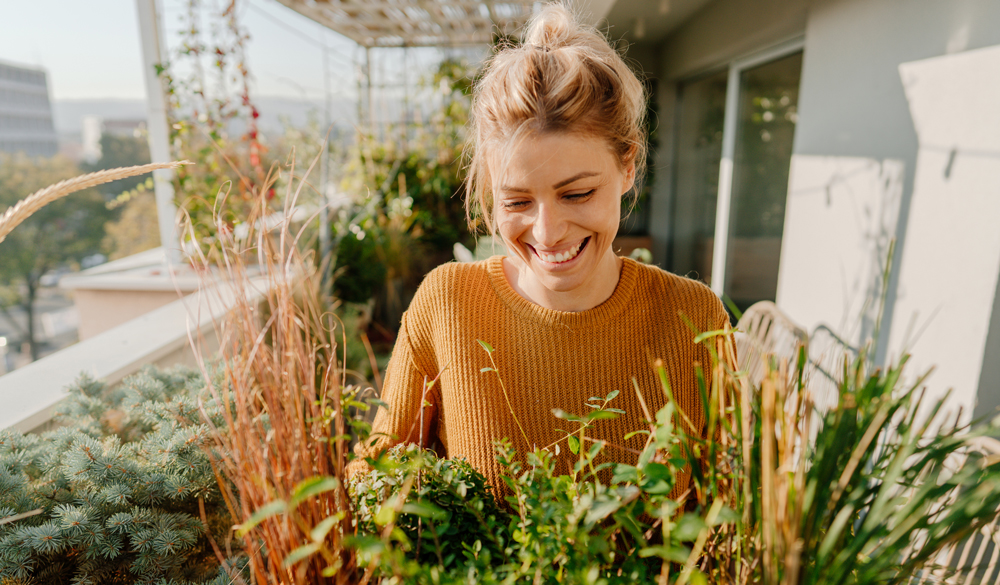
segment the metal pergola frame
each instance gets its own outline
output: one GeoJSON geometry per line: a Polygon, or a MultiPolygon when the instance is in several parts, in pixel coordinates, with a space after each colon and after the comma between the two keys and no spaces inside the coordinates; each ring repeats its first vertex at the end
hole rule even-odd
{"type": "Polygon", "coordinates": [[[537,1],[533,0],[505,0],[501,2],[493,0],[277,0],[282,4],[326,27],[347,37],[366,48],[396,47],[441,47],[487,45],[493,42],[494,34],[512,35],[530,19],[537,1]]]}

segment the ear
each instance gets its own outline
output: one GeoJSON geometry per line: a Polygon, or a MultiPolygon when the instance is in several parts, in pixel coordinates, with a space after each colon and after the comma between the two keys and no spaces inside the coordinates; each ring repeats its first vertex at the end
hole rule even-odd
{"type": "Polygon", "coordinates": [[[624,176],[622,192],[623,194],[628,192],[632,188],[633,188],[636,176],[636,166],[634,160],[631,160],[624,170],[624,176]]]}

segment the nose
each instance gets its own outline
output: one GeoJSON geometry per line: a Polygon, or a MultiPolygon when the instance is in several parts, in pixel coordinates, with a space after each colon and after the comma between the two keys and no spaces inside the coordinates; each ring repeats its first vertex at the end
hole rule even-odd
{"type": "Polygon", "coordinates": [[[562,241],[568,230],[569,223],[564,210],[560,209],[559,205],[546,203],[539,205],[533,228],[533,236],[538,244],[545,247],[555,246],[562,241]]]}

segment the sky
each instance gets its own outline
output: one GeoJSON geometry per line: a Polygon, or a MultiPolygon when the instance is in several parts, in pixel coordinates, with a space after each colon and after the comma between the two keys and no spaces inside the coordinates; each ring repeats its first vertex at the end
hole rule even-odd
{"type": "MultiPolygon", "coordinates": [[[[0,0],[0,60],[43,67],[48,71],[50,97],[56,100],[108,98],[145,99],[135,0],[0,0]]],[[[352,41],[328,30],[272,0],[240,0],[241,19],[251,36],[248,52],[249,66],[255,77],[255,89],[259,95],[320,99],[323,95],[323,67],[321,43],[325,40],[331,49],[330,62],[336,93],[354,95],[357,79],[354,60],[362,55],[352,41]]],[[[175,46],[186,0],[159,0],[168,44],[175,46]]],[[[204,0],[206,6],[221,5],[221,0],[204,0]]]]}

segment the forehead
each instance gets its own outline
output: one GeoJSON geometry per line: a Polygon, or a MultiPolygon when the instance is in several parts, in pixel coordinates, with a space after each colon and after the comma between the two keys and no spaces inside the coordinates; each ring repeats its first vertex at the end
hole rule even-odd
{"type": "Polygon", "coordinates": [[[502,185],[525,180],[546,180],[552,178],[557,180],[586,171],[601,173],[619,170],[616,158],[606,140],[587,134],[563,132],[548,132],[540,134],[531,134],[509,141],[507,145],[498,147],[490,158],[494,177],[502,185]]]}

